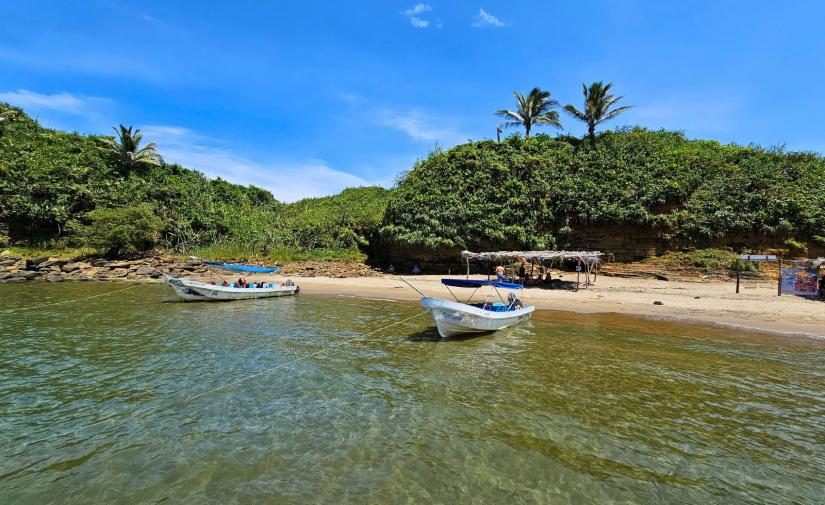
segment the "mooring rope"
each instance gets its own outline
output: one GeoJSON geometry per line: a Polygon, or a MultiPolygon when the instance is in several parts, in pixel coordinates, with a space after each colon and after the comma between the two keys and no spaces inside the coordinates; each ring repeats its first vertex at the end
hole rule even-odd
{"type": "Polygon", "coordinates": [[[46,307],[72,303],[105,296],[135,288],[142,286],[145,283],[140,283],[128,287],[108,292],[70,300],[58,302],[44,304],[33,306],[8,309],[0,311],[0,313],[9,313],[19,311],[32,310],[46,307]]]}
{"type": "Polygon", "coordinates": [[[278,370],[287,367],[311,357],[331,351],[343,345],[369,336],[392,327],[403,323],[423,315],[427,311],[422,311],[410,317],[395,322],[372,331],[358,336],[347,339],[339,343],[304,355],[287,362],[230,382],[215,388],[210,389],[187,398],[179,403],[184,404],[201,397],[228,388],[246,381],[278,370]]]}

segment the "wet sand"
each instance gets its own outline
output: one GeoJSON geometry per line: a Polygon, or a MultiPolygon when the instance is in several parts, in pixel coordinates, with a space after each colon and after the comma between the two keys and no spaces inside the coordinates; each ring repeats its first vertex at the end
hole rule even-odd
{"type": "MultiPolygon", "coordinates": [[[[526,289],[522,298],[526,304],[535,304],[537,309],[594,313],[616,313],[662,319],[673,319],[692,322],[825,338],[825,301],[789,295],[777,296],[776,283],[771,281],[747,281],[742,284],[739,295],[735,293],[735,283],[722,281],[665,281],[645,279],[630,279],[599,276],[595,284],[577,291],[531,287],[526,289]]],[[[344,278],[308,277],[294,278],[304,293],[320,295],[337,295],[394,300],[418,300],[421,296],[401,281],[399,277],[386,275],[382,277],[360,277],[344,278]]],[[[425,276],[404,277],[425,295],[450,298],[450,293],[440,283],[441,276],[425,276]]]]}

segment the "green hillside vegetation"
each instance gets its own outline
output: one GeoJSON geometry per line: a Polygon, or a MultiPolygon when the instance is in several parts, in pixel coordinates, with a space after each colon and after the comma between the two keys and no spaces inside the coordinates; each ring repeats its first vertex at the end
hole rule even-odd
{"type": "MultiPolygon", "coordinates": [[[[45,129],[18,109],[0,104],[0,242],[33,250],[79,248],[117,255],[154,248],[215,258],[328,259],[364,259],[367,254],[410,248],[438,251],[576,247],[576,231],[599,227],[619,233],[630,228],[674,242],[674,246],[722,247],[734,242],[745,246],[771,243],[802,251],[807,246],[825,247],[825,160],[820,155],[688,139],[680,132],[628,128],[580,137],[536,135],[526,139],[516,135],[501,141],[468,142],[445,151],[438,149],[414,165],[392,190],[375,187],[347,189],[338,195],[283,204],[265,190],[208,178],[196,171],[161,161],[149,150],[138,156],[128,149],[139,133],[125,128],[116,130],[118,138],[82,135],[45,129]]],[[[519,102],[517,110],[506,112],[516,126],[554,126],[548,113],[556,103],[537,90],[519,102]]],[[[584,116],[593,125],[614,113],[617,98],[592,86],[587,90],[584,116]]]]}
{"type": "Polygon", "coordinates": [[[90,247],[115,254],[156,247],[170,249],[186,255],[208,247],[218,253],[266,257],[275,252],[291,256],[346,257],[364,257],[358,248],[376,227],[383,213],[387,190],[380,188],[355,188],[333,197],[306,200],[290,205],[279,202],[267,191],[256,187],[235,185],[220,179],[209,179],[197,171],[166,163],[125,163],[113,149],[111,137],[81,135],[42,128],[19,109],[0,103],[0,114],[6,114],[0,141],[0,242],[57,249],[69,247],[90,247]]]}
{"type": "Polygon", "coordinates": [[[714,141],[687,140],[682,133],[634,128],[602,133],[592,142],[576,138],[539,135],[526,141],[516,135],[500,143],[492,141],[471,142],[446,151],[435,151],[404,176],[392,195],[380,233],[388,240],[429,248],[509,249],[562,247],[569,245],[567,238],[576,227],[630,225],[643,227],[681,241],[699,245],[732,236],[772,238],[802,247],[806,241],[825,246],[825,159],[815,154],[720,144],[714,141]]]}

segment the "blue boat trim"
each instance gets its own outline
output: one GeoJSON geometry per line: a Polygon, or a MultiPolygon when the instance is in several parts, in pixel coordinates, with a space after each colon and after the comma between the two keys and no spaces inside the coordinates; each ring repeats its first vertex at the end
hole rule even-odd
{"type": "Polygon", "coordinates": [[[280,267],[261,267],[246,265],[217,262],[204,261],[203,263],[209,266],[232,271],[256,273],[274,273],[279,271],[280,267]]]}
{"type": "Polygon", "coordinates": [[[492,286],[505,289],[523,289],[523,285],[518,283],[513,283],[496,281],[465,279],[441,279],[442,284],[452,287],[469,288],[476,288],[484,286],[492,286]]]}

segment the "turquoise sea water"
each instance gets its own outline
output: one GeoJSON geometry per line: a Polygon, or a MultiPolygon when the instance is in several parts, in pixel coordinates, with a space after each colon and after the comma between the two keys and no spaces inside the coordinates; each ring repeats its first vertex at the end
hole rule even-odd
{"type": "MultiPolygon", "coordinates": [[[[146,285],[108,297],[26,311],[0,313],[0,503],[450,503],[825,503],[825,343],[623,317],[543,312],[530,323],[497,334],[456,341],[439,341],[426,314],[365,338],[358,336],[421,312],[416,304],[312,296],[224,303],[178,303],[166,286],[146,285]],[[265,370],[269,372],[219,390],[214,389],[265,370]]],[[[125,287],[122,283],[38,284],[0,285],[1,310],[65,301],[125,287]]]]}

